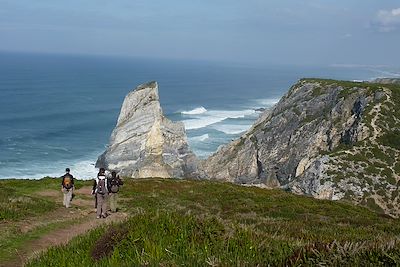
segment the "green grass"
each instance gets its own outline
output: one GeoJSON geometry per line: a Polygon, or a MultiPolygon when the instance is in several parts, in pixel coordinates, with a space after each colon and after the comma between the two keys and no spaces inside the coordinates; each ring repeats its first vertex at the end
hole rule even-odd
{"type": "Polygon", "coordinates": [[[12,179],[8,180],[0,180],[0,221],[14,221],[25,218],[29,216],[36,216],[49,211],[53,210],[56,206],[55,202],[50,200],[34,196],[33,193],[40,190],[44,190],[49,187],[49,184],[54,184],[55,181],[49,179],[35,180],[19,180],[12,179]]]}
{"type": "Polygon", "coordinates": [[[298,116],[302,115],[301,114],[301,112],[300,109],[297,107],[295,107],[291,110],[298,116]]]}
{"type": "MultiPolygon", "coordinates": [[[[0,263],[17,257],[16,251],[24,247],[27,243],[35,240],[49,232],[64,226],[67,222],[69,226],[78,221],[58,222],[54,222],[44,221],[28,231],[21,231],[20,227],[18,223],[27,224],[30,220],[47,214],[62,206],[56,203],[56,198],[49,196],[48,198],[37,193],[49,190],[60,190],[61,179],[56,178],[45,178],[38,180],[20,180],[14,179],[0,180],[0,263]]],[[[85,185],[89,185],[91,181],[80,181],[76,180],[76,187],[79,188],[85,185]]]]}
{"type": "Polygon", "coordinates": [[[55,208],[55,203],[47,200],[22,194],[17,192],[14,188],[5,187],[0,184],[0,221],[8,221],[13,220],[13,221],[31,216],[35,216],[49,211],[55,208]]]}
{"type": "Polygon", "coordinates": [[[380,138],[380,142],[384,145],[400,150],[400,130],[394,130],[396,131],[386,133],[381,137],[380,138]]]}
{"type": "Polygon", "coordinates": [[[320,116],[316,114],[312,115],[307,115],[301,122],[301,124],[306,124],[311,122],[315,120],[320,118],[320,116]]]}
{"type": "MultiPolygon", "coordinates": [[[[27,180],[9,179],[0,181],[0,221],[14,221],[23,219],[27,217],[37,216],[55,209],[56,205],[55,200],[38,196],[34,193],[48,189],[54,189],[59,190],[61,183],[61,179],[57,178],[46,178],[38,180],[27,180]]],[[[75,182],[77,189],[84,185],[88,185],[91,181],[82,181],[78,180],[75,182]]]]}
{"type": "MultiPolygon", "coordinates": [[[[39,191],[44,191],[47,189],[56,189],[58,190],[61,186],[61,178],[56,178],[46,177],[42,179],[10,179],[0,180],[0,186],[11,188],[22,194],[31,194],[35,193],[39,191]]],[[[75,188],[78,189],[85,185],[89,185],[92,183],[89,181],[79,180],[75,180],[75,188]]]]}
{"type": "Polygon", "coordinates": [[[374,263],[399,263],[399,255],[400,222],[358,206],[345,202],[322,201],[307,197],[295,195],[278,190],[270,190],[243,187],[231,184],[202,181],[148,179],[135,181],[127,180],[121,192],[123,210],[132,215],[127,221],[110,227],[94,230],[86,235],[76,238],[66,247],[54,247],[31,262],[28,266],[173,266],[221,266],[312,265],[318,262],[325,262],[329,265],[350,265],[346,262],[365,264],[374,263]]]}
{"type": "Polygon", "coordinates": [[[65,221],[50,223],[39,226],[27,232],[21,232],[18,227],[11,227],[3,228],[0,234],[0,261],[3,262],[10,260],[19,255],[15,255],[15,251],[20,249],[24,247],[28,243],[38,239],[42,236],[52,231],[65,227],[65,225],[72,226],[72,225],[80,222],[80,220],[69,220],[65,221]]]}
{"type": "Polygon", "coordinates": [[[316,97],[321,95],[323,92],[323,88],[319,86],[318,86],[314,88],[312,93],[312,97],[316,97]]]}
{"type": "Polygon", "coordinates": [[[67,257],[70,265],[91,266],[141,266],[145,265],[156,266],[204,266],[207,262],[232,266],[263,264],[280,264],[278,259],[288,257],[293,251],[288,244],[284,246],[284,242],[263,242],[263,236],[251,230],[236,226],[229,229],[221,222],[214,218],[199,218],[194,216],[175,213],[158,212],[133,217],[123,224],[115,225],[108,229],[95,230],[89,235],[73,241],[74,250],[58,248],[50,250],[41,260],[33,261],[29,266],[58,266],[60,257],[67,257]],[[99,256],[98,250],[104,250],[109,252],[99,256]],[[103,240],[103,236],[109,236],[110,230],[114,235],[103,240]],[[93,240],[101,241],[93,244],[93,240]],[[120,242],[113,242],[116,238],[120,242]]]}

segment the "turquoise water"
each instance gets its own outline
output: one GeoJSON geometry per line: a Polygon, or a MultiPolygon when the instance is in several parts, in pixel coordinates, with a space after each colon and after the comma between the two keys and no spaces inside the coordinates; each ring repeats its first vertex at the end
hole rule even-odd
{"type": "Polygon", "coordinates": [[[71,167],[72,173],[81,178],[92,178],[96,172],[94,165],[98,155],[103,152],[116,121],[123,99],[127,93],[141,83],[154,80],[158,81],[162,108],[168,118],[185,122],[190,144],[194,152],[201,157],[205,157],[213,152],[220,146],[239,136],[250,126],[259,115],[254,109],[272,106],[288,89],[297,80],[303,77],[321,77],[341,79],[361,80],[384,76],[396,77],[398,70],[392,68],[352,67],[249,66],[207,62],[79,56],[0,53],[0,178],[39,178],[45,176],[60,176],[66,167],[71,167]]]}

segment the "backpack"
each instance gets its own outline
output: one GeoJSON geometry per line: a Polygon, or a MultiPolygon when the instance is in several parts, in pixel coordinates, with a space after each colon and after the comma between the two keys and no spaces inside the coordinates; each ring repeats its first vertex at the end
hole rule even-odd
{"type": "Polygon", "coordinates": [[[117,178],[113,178],[110,182],[111,188],[110,186],[110,191],[113,193],[118,193],[119,189],[119,183],[117,178]]]}
{"type": "Polygon", "coordinates": [[[97,184],[97,193],[101,194],[105,194],[107,193],[106,184],[106,178],[103,176],[99,176],[97,184]]]}
{"type": "Polygon", "coordinates": [[[73,186],[72,181],[72,177],[69,175],[65,175],[67,176],[64,176],[63,180],[63,184],[64,188],[68,189],[68,190],[72,188],[73,186]]]}

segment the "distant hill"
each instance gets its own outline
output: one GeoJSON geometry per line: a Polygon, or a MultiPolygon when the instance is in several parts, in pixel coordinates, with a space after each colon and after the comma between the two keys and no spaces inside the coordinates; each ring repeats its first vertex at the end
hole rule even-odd
{"type": "Polygon", "coordinates": [[[395,84],[400,85],[400,78],[378,78],[373,81],[373,83],[390,84],[395,84]]]}

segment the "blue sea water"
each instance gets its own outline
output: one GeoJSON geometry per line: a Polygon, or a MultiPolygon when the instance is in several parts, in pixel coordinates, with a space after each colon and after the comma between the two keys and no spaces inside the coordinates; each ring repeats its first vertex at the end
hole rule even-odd
{"type": "Polygon", "coordinates": [[[228,143],[249,128],[259,115],[254,109],[272,106],[288,89],[294,82],[303,77],[316,77],[353,80],[366,80],[378,77],[398,77],[400,70],[386,67],[360,66],[309,67],[303,66],[254,66],[222,63],[187,61],[64,55],[0,53],[0,178],[40,178],[46,176],[60,176],[66,167],[70,167],[75,176],[86,179],[94,177],[96,173],[94,166],[96,159],[105,149],[111,132],[114,127],[125,95],[139,84],[154,80],[158,81],[162,108],[166,116],[175,121],[183,121],[186,127],[190,146],[198,156],[205,157],[215,151],[220,145],[228,143]]]}

